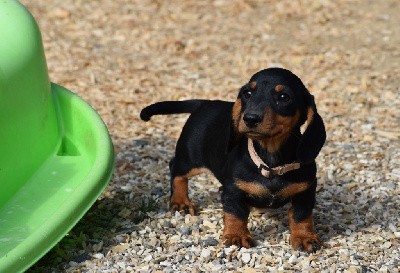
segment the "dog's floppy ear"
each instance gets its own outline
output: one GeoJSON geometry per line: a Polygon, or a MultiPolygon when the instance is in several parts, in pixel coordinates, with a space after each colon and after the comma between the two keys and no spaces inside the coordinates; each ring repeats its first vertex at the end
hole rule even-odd
{"type": "Polygon", "coordinates": [[[240,98],[237,98],[237,99],[233,106],[232,111],[232,115],[230,120],[227,124],[227,135],[225,143],[226,143],[225,152],[226,153],[228,153],[239,143],[241,136],[238,131],[239,120],[241,115],[241,102],[240,98]]]}
{"type": "Polygon", "coordinates": [[[303,134],[297,149],[297,157],[299,162],[304,164],[313,161],[317,156],[325,142],[326,138],[326,134],[325,127],[323,121],[321,117],[317,112],[314,97],[308,93],[307,98],[307,126],[303,134]]]}

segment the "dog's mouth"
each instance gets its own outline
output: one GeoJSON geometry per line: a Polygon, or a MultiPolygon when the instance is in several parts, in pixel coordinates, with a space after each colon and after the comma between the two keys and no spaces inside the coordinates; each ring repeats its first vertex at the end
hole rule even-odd
{"type": "Polygon", "coordinates": [[[281,135],[282,130],[279,130],[281,129],[275,127],[275,128],[269,130],[261,131],[263,132],[252,130],[250,130],[243,132],[248,138],[253,139],[260,139],[271,138],[279,135],[280,133],[281,135]]]}
{"type": "Polygon", "coordinates": [[[259,139],[264,137],[264,135],[260,133],[256,132],[248,131],[250,132],[246,132],[244,133],[248,138],[253,139],[259,139]]]}

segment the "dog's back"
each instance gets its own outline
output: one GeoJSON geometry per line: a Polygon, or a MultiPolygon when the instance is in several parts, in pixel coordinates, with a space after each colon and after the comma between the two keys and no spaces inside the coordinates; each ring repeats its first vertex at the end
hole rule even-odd
{"type": "Polygon", "coordinates": [[[208,101],[191,114],[183,128],[181,135],[177,143],[176,150],[177,161],[184,162],[185,167],[176,171],[180,174],[184,174],[188,170],[185,168],[207,168],[218,177],[226,161],[229,150],[228,146],[230,141],[233,128],[231,128],[232,120],[232,112],[233,102],[219,101],[208,101]]]}

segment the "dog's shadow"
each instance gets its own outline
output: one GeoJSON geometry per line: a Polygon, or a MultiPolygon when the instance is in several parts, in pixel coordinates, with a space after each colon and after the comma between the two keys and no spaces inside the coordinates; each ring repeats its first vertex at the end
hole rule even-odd
{"type": "MultiPolygon", "coordinates": [[[[345,190],[347,185],[352,181],[343,177],[339,178],[334,184],[325,177],[319,178],[316,197],[317,201],[314,211],[314,220],[316,231],[324,243],[339,236],[346,236],[354,232],[367,232],[368,228],[388,221],[380,210],[385,209],[385,204],[389,204],[393,197],[389,196],[374,197],[368,200],[356,198],[351,191],[345,190]],[[375,205],[381,203],[381,207],[375,205]]],[[[159,202],[155,212],[167,212],[170,193],[170,182],[168,163],[174,155],[176,140],[166,136],[154,136],[134,140],[115,144],[117,149],[115,184],[123,183],[125,177],[131,173],[138,173],[142,177],[135,177],[132,186],[132,192],[126,192],[126,199],[135,194],[143,198],[157,198],[159,202]],[[143,183],[154,184],[148,192],[140,193],[139,189],[143,183]]],[[[189,192],[192,199],[197,206],[200,212],[206,210],[222,210],[221,201],[220,183],[210,174],[204,174],[189,179],[189,192]]],[[[252,227],[251,230],[256,230],[255,239],[270,235],[279,237],[284,232],[288,230],[288,211],[290,207],[290,202],[281,208],[275,209],[268,209],[267,212],[252,211],[252,217],[259,217],[272,218],[268,225],[252,227]]]]}
{"type": "MultiPolygon", "coordinates": [[[[336,181],[335,185],[329,185],[327,180],[320,182],[319,190],[316,195],[316,205],[313,211],[314,222],[316,231],[323,243],[337,240],[334,238],[343,237],[345,238],[351,235],[358,234],[367,234],[371,232],[371,227],[373,230],[380,229],[388,229],[387,225],[390,223],[389,215],[391,215],[390,211],[395,211],[399,209],[395,207],[395,196],[388,195],[371,197],[367,200],[351,196],[353,192],[342,190],[346,184],[352,182],[344,182],[336,181]],[[337,188],[333,191],[331,187],[337,188]]],[[[256,240],[265,238],[264,235],[277,236],[282,236],[280,233],[288,231],[288,211],[291,205],[290,202],[283,207],[276,209],[256,210],[254,217],[259,217],[270,218],[272,225],[268,225],[264,227],[257,227],[258,233],[254,236],[256,240]],[[274,227],[280,227],[282,230],[275,230],[274,227]]]]}
{"type": "MultiPolygon", "coordinates": [[[[318,182],[318,188],[316,196],[317,201],[314,211],[314,220],[317,232],[323,241],[327,241],[335,237],[343,235],[347,235],[351,232],[356,232],[363,231],[375,225],[382,225],[382,222],[386,222],[385,216],[380,210],[385,209],[385,204],[389,204],[393,197],[391,196],[384,196],[374,197],[367,200],[358,198],[350,191],[345,190],[352,181],[343,177],[334,182],[329,181],[327,177],[322,177],[318,182]],[[381,203],[381,207],[375,205],[381,203]]],[[[168,205],[168,199],[170,195],[169,172],[168,166],[169,160],[173,157],[175,148],[176,140],[166,137],[161,137],[153,136],[148,139],[141,139],[133,140],[134,144],[131,153],[135,155],[136,146],[140,147],[143,155],[150,151],[150,155],[146,155],[147,159],[137,164],[135,168],[142,168],[143,172],[148,169],[149,159],[157,162],[157,169],[152,170],[159,173],[159,179],[158,183],[164,186],[161,188],[155,188],[152,194],[155,192],[160,196],[166,197],[164,203],[160,205],[160,210],[165,210],[168,205]],[[162,147],[161,151],[158,147],[162,147]]],[[[218,189],[221,185],[211,174],[191,178],[189,182],[189,190],[194,201],[200,210],[206,210],[210,205],[210,203],[218,204],[217,207],[222,208],[220,205],[220,192],[218,189]],[[214,188],[208,191],[207,188],[214,188]],[[202,191],[203,186],[206,190],[202,191]]],[[[279,222],[284,226],[288,227],[287,213],[290,207],[290,202],[281,208],[268,210],[264,217],[269,217],[279,222]]],[[[270,233],[272,227],[268,226],[264,228],[259,226],[260,232],[270,233]]],[[[212,210],[217,206],[213,205],[212,210]]]]}
{"type": "Polygon", "coordinates": [[[336,181],[334,186],[325,182],[317,193],[317,203],[314,215],[316,228],[324,242],[340,236],[346,237],[355,233],[370,233],[369,228],[381,228],[385,229],[389,221],[388,217],[390,210],[396,211],[399,208],[394,207],[394,196],[389,195],[379,196],[374,196],[368,199],[358,197],[351,191],[345,190],[347,184],[353,182],[336,181]],[[334,192],[331,187],[335,188],[334,192]]]}

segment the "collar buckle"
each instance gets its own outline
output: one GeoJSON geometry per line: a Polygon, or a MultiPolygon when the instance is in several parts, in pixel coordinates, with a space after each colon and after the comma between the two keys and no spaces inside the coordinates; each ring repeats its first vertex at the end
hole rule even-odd
{"type": "Polygon", "coordinates": [[[275,168],[276,174],[280,176],[284,174],[285,173],[285,169],[284,166],[280,166],[275,168]]]}
{"type": "Polygon", "coordinates": [[[260,164],[258,168],[259,173],[264,176],[267,177],[269,177],[272,172],[272,169],[268,166],[264,164],[260,164]]]}

